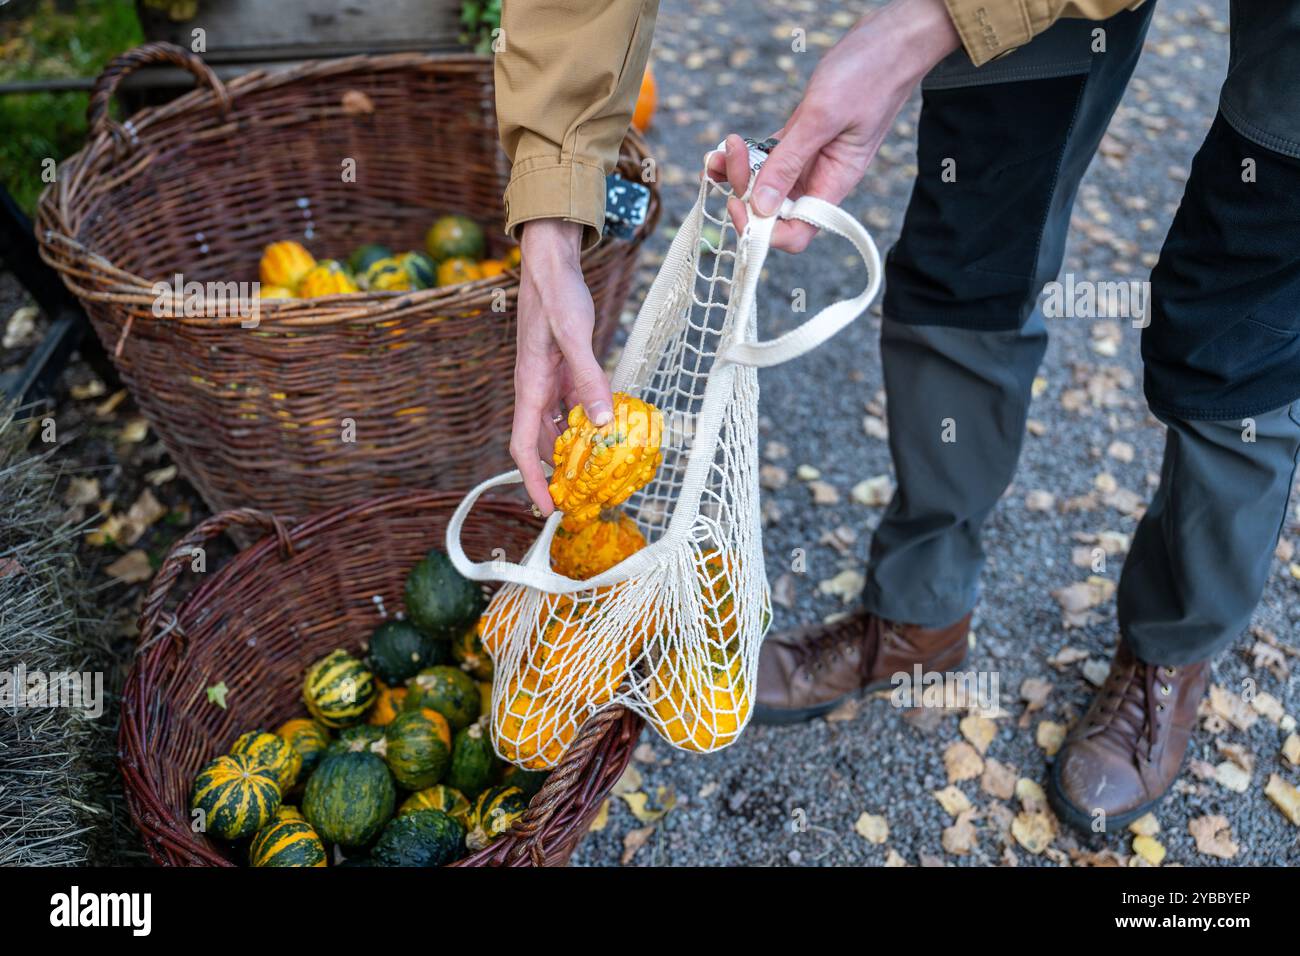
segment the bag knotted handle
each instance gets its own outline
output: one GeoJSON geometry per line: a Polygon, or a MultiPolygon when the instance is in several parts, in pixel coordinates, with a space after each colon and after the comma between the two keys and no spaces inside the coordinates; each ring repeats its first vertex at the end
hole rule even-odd
{"type": "Polygon", "coordinates": [[[105,68],[95,82],[87,111],[87,120],[91,138],[96,137],[106,132],[112,136],[117,154],[121,155],[134,141],[135,135],[129,121],[119,123],[111,119],[109,111],[110,102],[122,80],[143,66],[154,64],[169,63],[184,69],[193,75],[213,93],[219,114],[224,121],[232,108],[231,98],[224,84],[199,56],[177,45],[168,42],[158,41],[143,44],[115,57],[105,68]]]}
{"type": "MultiPolygon", "coordinates": [[[[814,196],[804,196],[794,201],[785,199],[778,214],[779,218],[800,220],[849,240],[862,258],[868,274],[867,285],[858,296],[833,303],[796,328],[774,339],[763,342],[734,342],[721,353],[719,359],[737,364],[761,368],[783,363],[804,354],[821,345],[851,323],[866,310],[879,291],[882,272],[881,258],[873,240],[863,225],[840,207],[814,196]]],[[[775,221],[769,219],[763,232],[765,253],[765,242],[775,221]]],[[[750,226],[759,226],[759,222],[752,222],[750,226]]]]}
{"type": "Polygon", "coordinates": [[[234,526],[253,528],[275,535],[283,556],[291,557],[294,552],[292,540],[284,522],[276,516],[253,509],[235,509],[219,513],[204,520],[173,545],[150,584],[139,619],[140,648],[157,639],[164,606],[173,587],[180,576],[193,559],[194,550],[234,526]]]}

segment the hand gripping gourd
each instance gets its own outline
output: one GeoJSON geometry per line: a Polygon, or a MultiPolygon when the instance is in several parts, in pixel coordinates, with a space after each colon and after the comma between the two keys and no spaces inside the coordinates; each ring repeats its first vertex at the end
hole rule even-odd
{"type": "Polygon", "coordinates": [[[661,412],[642,400],[621,392],[615,394],[612,420],[601,427],[593,424],[580,404],[569,412],[567,429],[556,439],[554,450],[554,472],[549,490],[556,508],[564,512],[569,522],[584,523],[595,519],[602,509],[618,505],[650,481],[662,460],[661,446],[663,422],[661,412]]]}

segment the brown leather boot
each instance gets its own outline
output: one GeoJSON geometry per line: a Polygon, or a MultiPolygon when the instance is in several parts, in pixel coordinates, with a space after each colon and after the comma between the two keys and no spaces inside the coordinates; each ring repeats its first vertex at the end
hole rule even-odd
{"type": "Polygon", "coordinates": [[[1064,821],[1083,830],[1091,830],[1097,809],[1104,811],[1106,831],[1116,832],[1143,815],[1163,797],[1178,775],[1195,725],[1198,705],[1205,692],[1210,676],[1209,662],[1178,666],[1164,666],[1138,661],[1125,640],[1121,639],[1108,677],[1082,720],[1073,730],[1050,770],[1048,793],[1053,806],[1064,821]]]}
{"type": "Polygon", "coordinates": [[[971,613],[946,628],[926,628],[886,621],[864,610],[830,625],[811,625],[778,637],[769,637],[761,646],[753,720],[760,723],[775,724],[805,721],[830,711],[850,694],[889,687],[892,675],[900,671],[910,673],[918,662],[926,671],[946,671],[958,667],[965,660],[971,613]]]}

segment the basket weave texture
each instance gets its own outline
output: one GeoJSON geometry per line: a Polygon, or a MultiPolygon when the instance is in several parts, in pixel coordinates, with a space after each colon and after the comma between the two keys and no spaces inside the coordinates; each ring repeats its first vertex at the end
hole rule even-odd
{"type": "MultiPolygon", "coordinates": [[[[300,240],[319,258],[344,258],[361,243],[380,242],[395,250],[422,249],[424,234],[437,214],[460,211],[483,224],[492,256],[505,254],[502,199],[509,166],[497,143],[491,58],[473,55],[395,54],[310,62],[277,72],[253,72],[223,84],[197,56],[171,44],[150,43],[120,56],[100,76],[89,107],[90,136],[85,148],[65,162],[39,204],[41,252],[83,304],[137,403],[175,461],[214,511],[251,507],[281,516],[301,516],[404,489],[462,490],[511,465],[507,445],[511,421],[519,275],[515,270],[471,283],[415,292],[374,292],[295,301],[262,301],[256,329],[232,307],[220,316],[185,314],[184,298],[160,294],[154,283],[254,282],[263,246],[283,238],[300,240]],[[151,62],[180,65],[200,79],[200,89],[119,123],[110,118],[110,98],[125,75],[151,62]]],[[[606,239],[583,256],[583,268],[595,305],[594,351],[605,354],[634,279],[640,245],[659,220],[658,188],[652,182],[649,213],[631,241],[606,239]]],[[[618,171],[639,181],[646,145],[633,130],[624,141],[618,171]]]]}
{"type": "MultiPolygon", "coordinates": [[[[304,711],[300,696],[303,672],[314,661],[339,646],[355,652],[383,618],[401,609],[403,583],[410,568],[431,548],[440,547],[458,494],[430,492],[394,495],[333,510],[295,526],[248,508],[210,517],[175,544],[152,583],[141,616],[140,649],[124,691],[118,755],[129,809],[151,857],[160,865],[229,866],[241,862],[234,848],[191,831],[188,798],[194,775],[248,729],[273,728],[304,711]],[[194,551],[219,534],[238,528],[264,536],[218,571],[212,570],[172,611],[169,593],[181,578],[192,574],[194,551]],[[206,688],[225,682],[226,709],[208,701],[206,688]]],[[[639,718],[620,707],[594,715],[511,831],[454,865],[563,865],[586,832],[599,807],[627,765],[643,725],[639,718]]],[[[492,501],[481,505],[463,532],[468,549],[485,559],[497,549],[517,558],[536,535],[539,525],[518,502],[492,501]]]]}

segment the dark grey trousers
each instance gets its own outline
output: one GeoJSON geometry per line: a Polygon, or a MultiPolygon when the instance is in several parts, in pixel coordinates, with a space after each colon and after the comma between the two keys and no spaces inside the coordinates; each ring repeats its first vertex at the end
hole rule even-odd
{"type": "MultiPolygon", "coordinates": [[[[934,70],[923,86],[917,178],[900,239],[888,257],[881,347],[897,490],[873,539],[866,593],[868,609],[891,619],[939,627],[958,619],[975,605],[983,559],[980,528],[1015,473],[1034,375],[1046,348],[1047,328],[1036,304],[1043,285],[1059,273],[1076,190],[1136,64],[1154,3],[1104,22],[1062,21],[1026,47],[977,71],[959,51],[934,70]],[[1097,27],[1105,30],[1104,52],[1096,51],[1097,27]],[[951,159],[956,179],[941,175],[951,159]]],[[[1142,660],[1175,665],[1207,659],[1241,634],[1259,600],[1284,518],[1300,448],[1300,3],[1262,0],[1233,13],[1233,62],[1214,125],[1201,149],[1151,282],[1149,325],[1142,331],[1147,398],[1168,430],[1161,482],[1135,534],[1118,587],[1119,628],[1142,660]],[[1267,177],[1265,188],[1239,180],[1244,155],[1267,177]]]]}

